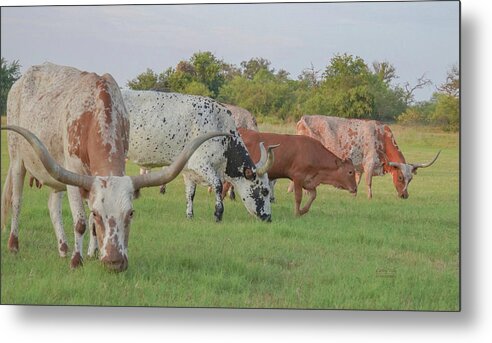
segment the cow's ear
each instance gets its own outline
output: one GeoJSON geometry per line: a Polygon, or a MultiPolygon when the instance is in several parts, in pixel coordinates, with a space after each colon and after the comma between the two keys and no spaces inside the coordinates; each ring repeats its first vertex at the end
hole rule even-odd
{"type": "Polygon", "coordinates": [[[133,199],[134,197],[134,199],[138,199],[140,197],[141,193],[140,194],[140,189],[138,189],[134,191],[133,199]]]}
{"type": "Polygon", "coordinates": [[[416,175],[417,173],[417,168],[413,168],[412,170],[412,174],[416,175]]]}

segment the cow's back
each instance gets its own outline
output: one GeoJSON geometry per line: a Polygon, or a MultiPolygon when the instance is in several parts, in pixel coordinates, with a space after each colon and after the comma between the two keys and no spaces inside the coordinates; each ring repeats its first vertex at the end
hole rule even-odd
{"type": "Polygon", "coordinates": [[[373,120],[351,119],[318,115],[311,116],[303,116],[297,125],[298,133],[318,139],[326,148],[342,159],[350,158],[352,161],[356,170],[363,171],[363,166],[371,161],[379,161],[377,150],[383,150],[383,146],[384,124],[378,122],[373,120]]]}
{"type": "Polygon", "coordinates": [[[247,110],[243,108],[236,106],[228,104],[223,104],[231,113],[237,128],[244,128],[256,131],[258,131],[258,128],[256,120],[252,114],[247,110]]]}
{"type": "MultiPolygon", "coordinates": [[[[202,134],[214,131],[236,133],[236,128],[230,112],[222,105],[206,97],[151,91],[140,91],[122,90],[123,97],[130,116],[130,144],[128,158],[141,166],[148,168],[164,166],[171,164],[189,141],[202,134]]],[[[193,163],[200,156],[206,155],[209,160],[214,160],[218,163],[225,163],[223,153],[225,149],[225,139],[219,138],[207,141],[197,150],[187,164],[193,163]]]]}
{"type": "MultiPolygon", "coordinates": [[[[80,149],[82,135],[96,140],[95,135],[102,136],[104,145],[113,150],[114,156],[121,154],[126,154],[128,137],[127,116],[117,84],[109,74],[99,76],[94,73],[84,72],[71,67],[61,66],[49,63],[45,63],[41,65],[30,67],[26,72],[12,87],[9,93],[7,105],[7,124],[12,125],[18,125],[31,131],[43,142],[52,156],[61,164],[76,172],[86,173],[88,169],[80,160],[80,149]],[[97,133],[90,132],[89,127],[76,123],[82,117],[98,120],[97,133]],[[125,142],[122,147],[121,142],[114,142],[122,138],[125,142]]],[[[9,148],[12,154],[17,154],[24,162],[27,168],[33,175],[41,180],[50,178],[42,167],[39,160],[26,141],[16,134],[9,132],[8,136],[9,148]]]]}

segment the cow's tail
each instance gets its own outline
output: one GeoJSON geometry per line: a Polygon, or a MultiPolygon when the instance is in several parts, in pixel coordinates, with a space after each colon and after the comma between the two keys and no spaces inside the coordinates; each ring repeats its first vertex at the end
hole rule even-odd
{"type": "Polygon", "coordinates": [[[8,216],[12,207],[12,192],[13,194],[12,185],[12,169],[13,168],[9,167],[4,186],[2,191],[1,202],[1,231],[5,230],[8,216]]]}

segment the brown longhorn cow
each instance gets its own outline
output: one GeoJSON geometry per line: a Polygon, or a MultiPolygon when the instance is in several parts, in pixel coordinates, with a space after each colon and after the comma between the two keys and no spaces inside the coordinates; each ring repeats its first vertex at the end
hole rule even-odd
{"type": "Polygon", "coordinates": [[[295,193],[295,214],[299,216],[307,213],[317,194],[316,187],[321,184],[328,184],[348,191],[355,194],[357,190],[354,167],[350,160],[342,160],[329,151],[317,140],[305,136],[269,133],[261,133],[246,129],[238,130],[254,162],[259,160],[261,156],[259,145],[264,144],[271,149],[275,147],[275,156],[272,167],[268,171],[268,176],[271,181],[281,178],[287,178],[293,181],[295,193]],[[310,197],[306,205],[300,209],[302,198],[302,189],[307,190],[310,197]]]}

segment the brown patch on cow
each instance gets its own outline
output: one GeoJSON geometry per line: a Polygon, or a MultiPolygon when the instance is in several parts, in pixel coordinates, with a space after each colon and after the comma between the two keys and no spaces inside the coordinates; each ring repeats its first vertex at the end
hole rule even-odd
{"type": "Polygon", "coordinates": [[[83,265],[83,261],[80,253],[78,252],[76,253],[75,253],[71,260],[70,265],[71,268],[74,269],[82,266],[83,265]]]}
{"type": "Polygon", "coordinates": [[[60,244],[59,250],[63,255],[64,257],[68,251],[68,247],[66,243],[64,241],[63,243],[60,241],[61,246],[60,244]]]}
{"type": "Polygon", "coordinates": [[[99,92],[98,96],[101,101],[103,102],[104,108],[104,117],[106,125],[110,125],[112,121],[112,101],[108,87],[107,81],[102,78],[100,78],[96,83],[97,88],[99,92]]]}
{"type": "Polygon", "coordinates": [[[382,140],[380,141],[384,142],[384,150],[386,154],[388,157],[389,161],[401,163],[406,163],[403,154],[402,154],[390,129],[387,125],[384,125],[384,136],[382,140]]]}
{"type": "Polygon", "coordinates": [[[84,220],[79,220],[76,225],[75,227],[75,231],[81,235],[83,235],[85,232],[86,228],[86,224],[84,220]]]}
{"type": "Polygon", "coordinates": [[[89,137],[89,133],[93,125],[94,113],[87,111],[82,114],[78,119],[74,120],[68,128],[68,151],[71,156],[75,155],[80,159],[84,166],[84,167],[89,168],[90,164],[90,161],[88,153],[88,140],[94,137],[89,137]]]}
{"type": "Polygon", "coordinates": [[[13,253],[17,253],[19,250],[19,246],[18,237],[14,235],[11,233],[9,237],[8,243],[8,247],[9,251],[13,253]]]}
{"type": "Polygon", "coordinates": [[[108,219],[108,224],[110,228],[112,228],[116,227],[116,222],[114,218],[115,217],[110,217],[109,221],[108,219]]]}
{"type": "Polygon", "coordinates": [[[251,169],[247,168],[246,168],[244,172],[245,178],[249,180],[252,180],[254,176],[254,175],[251,169]]]}

